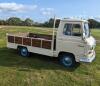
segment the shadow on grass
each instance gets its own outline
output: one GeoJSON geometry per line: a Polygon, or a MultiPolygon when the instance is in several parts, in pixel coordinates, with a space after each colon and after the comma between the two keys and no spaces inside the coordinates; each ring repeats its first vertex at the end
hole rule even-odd
{"type": "Polygon", "coordinates": [[[9,49],[5,48],[0,48],[0,66],[11,67],[17,68],[19,71],[29,71],[33,69],[40,70],[62,70],[72,72],[80,66],[80,65],[78,62],[77,64],[74,68],[70,68],[70,69],[64,67],[59,64],[59,60],[56,58],[54,58],[50,57],[37,54],[32,54],[31,57],[27,58],[28,57],[22,57],[18,55],[16,50],[9,49]]]}

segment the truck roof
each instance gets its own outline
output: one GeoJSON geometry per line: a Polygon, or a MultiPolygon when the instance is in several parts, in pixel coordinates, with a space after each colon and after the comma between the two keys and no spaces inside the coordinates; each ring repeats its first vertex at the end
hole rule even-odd
{"type": "Polygon", "coordinates": [[[61,19],[61,21],[65,21],[72,22],[89,22],[87,20],[81,19],[73,19],[63,18],[65,19],[61,19]]]}

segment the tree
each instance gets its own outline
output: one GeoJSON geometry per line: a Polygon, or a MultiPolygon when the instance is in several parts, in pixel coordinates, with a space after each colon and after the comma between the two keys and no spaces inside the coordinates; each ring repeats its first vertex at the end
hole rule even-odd
{"type": "Polygon", "coordinates": [[[20,18],[14,17],[10,17],[7,21],[8,25],[20,25],[22,21],[21,20],[20,18]]]}
{"type": "Polygon", "coordinates": [[[100,28],[100,23],[97,21],[93,19],[89,19],[88,21],[89,23],[89,27],[92,28],[100,28]]]}
{"type": "Polygon", "coordinates": [[[50,20],[49,18],[49,24],[48,22],[49,26],[48,24],[49,27],[53,27],[54,21],[54,19],[52,17],[50,20]]]}
{"type": "Polygon", "coordinates": [[[0,25],[6,25],[6,21],[4,20],[0,20],[0,25]]]}
{"type": "Polygon", "coordinates": [[[32,26],[33,24],[33,20],[29,19],[31,18],[26,18],[28,19],[25,19],[24,24],[27,26],[32,26]]]}
{"type": "MultiPolygon", "coordinates": [[[[44,24],[44,26],[49,27],[53,27],[54,21],[53,17],[52,19],[51,17],[48,22],[47,20],[44,24]]],[[[58,28],[60,21],[60,19],[56,19],[55,27],[58,28]]]]}
{"type": "Polygon", "coordinates": [[[49,22],[47,21],[42,25],[45,27],[49,27],[49,22]]]}
{"type": "Polygon", "coordinates": [[[58,28],[60,23],[60,19],[57,19],[56,22],[55,27],[58,28]]]}

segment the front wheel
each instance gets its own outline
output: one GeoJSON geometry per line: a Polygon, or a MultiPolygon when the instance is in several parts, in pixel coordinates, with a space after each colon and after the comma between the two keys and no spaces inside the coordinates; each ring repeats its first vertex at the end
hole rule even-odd
{"type": "Polygon", "coordinates": [[[76,62],[73,55],[69,54],[62,54],[64,55],[60,55],[60,63],[64,66],[69,68],[74,67],[76,62]]]}
{"type": "Polygon", "coordinates": [[[19,50],[19,54],[24,57],[28,57],[29,55],[29,53],[26,47],[20,47],[19,50]]]}

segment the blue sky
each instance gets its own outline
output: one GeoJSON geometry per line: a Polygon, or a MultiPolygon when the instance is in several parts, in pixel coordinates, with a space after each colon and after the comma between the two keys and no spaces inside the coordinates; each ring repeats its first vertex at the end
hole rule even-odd
{"type": "Polygon", "coordinates": [[[31,18],[35,21],[43,22],[44,21],[50,18],[51,16],[52,18],[54,14],[59,18],[75,17],[90,18],[100,18],[100,0],[0,0],[0,17],[1,19],[5,19],[12,16],[16,16],[21,18],[23,19],[27,18],[31,18]]]}

